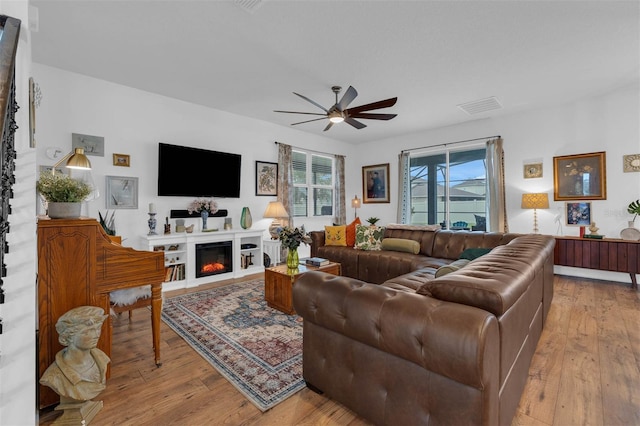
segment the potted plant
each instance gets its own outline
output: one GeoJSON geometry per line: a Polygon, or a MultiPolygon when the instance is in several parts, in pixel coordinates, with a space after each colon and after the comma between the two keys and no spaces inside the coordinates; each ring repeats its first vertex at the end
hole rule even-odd
{"type": "Polygon", "coordinates": [[[371,217],[366,220],[370,225],[371,226],[375,226],[375,225],[380,219],[376,217],[371,217]]]}
{"type": "Polygon", "coordinates": [[[67,175],[63,174],[42,173],[36,184],[36,188],[48,203],[48,214],[50,218],[76,218],[80,217],[81,203],[88,197],[93,189],[85,182],[74,179],[67,175]]]}
{"type": "Polygon", "coordinates": [[[632,220],[628,223],[629,227],[634,227],[636,217],[640,214],[640,199],[638,200],[632,201],[628,206],[628,213],[629,213],[634,215],[632,220]]]}
{"type": "Polygon", "coordinates": [[[101,212],[99,212],[99,221],[106,234],[110,236],[116,236],[115,222],[114,217],[115,212],[112,212],[110,216],[108,210],[103,218],[101,212]]]}
{"type": "Polygon", "coordinates": [[[115,212],[111,212],[110,215],[108,209],[104,217],[102,215],[99,211],[99,222],[107,235],[111,241],[116,243],[121,244],[122,240],[121,236],[116,236],[115,219],[115,212]]]}

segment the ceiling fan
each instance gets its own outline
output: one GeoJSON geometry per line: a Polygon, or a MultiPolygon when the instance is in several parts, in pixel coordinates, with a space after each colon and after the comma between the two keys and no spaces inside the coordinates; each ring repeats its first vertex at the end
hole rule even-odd
{"type": "Polygon", "coordinates": [[[288,113],[323,116],[319,118],[293,123],[291,125],[295,125],[327,119],[330,121],[323,131],[329,130],[333,125],[344,121],[357,129],[361,129],[367,126],[356,119],[390,120],[398,114],[391,114],[371,113],[365,112],[393,106],[397,101],[397,97],[387,99],[351,108],[347,108],[350,103],[358,96],[357,90],[350,86],[338,102],[338,96],[342,88],[339,86],[333,86],[332,90],[335,94],[336,101],[334,105],[327,109],[316,102],[304,96],[294,92],[294,94],[311,103],[324,111],[324,113],[301,112],[276,110],[273,112],[284,113],[288,113]]]}

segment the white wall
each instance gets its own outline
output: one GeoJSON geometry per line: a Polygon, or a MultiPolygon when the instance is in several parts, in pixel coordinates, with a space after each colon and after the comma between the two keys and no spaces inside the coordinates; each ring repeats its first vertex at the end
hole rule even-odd
{"type": "MultiPolygon", "coordinates": [[[[565,202],[553,202],[553,156],[606,151],[606,167],[607,199],[592,201],[592,218],[600,229],[598,233],[613,238],[619,238],[620,232],[632,217],[626,211],[628,204],[640,197],[640,173],[623,173],[623,155],[640,153],[640,87],[636,84],[615,89],[608,93],[564,105],[474,121],[464,124],[375,142],[360,150],[363,165],[391,162],[391,203],[387,205],[363,205],[360,217],[379,216],[382,224],[396,221],[397,187],[397,154],[403,150],[487,136],[501,135],[504,140],[506,192],[509,228],[510,232],[527,233],[532,231],[533,212],[519,208],[523,192],[548,192],[550,200],[550,209],[538,211],[540,232],[545,234],[575,236],[579,235],[579,228],[563,226],[558,230],[554,217],[564,212],[565,202]],[[543,161],[543,178],[523,179],[523,164],[543,161]]],[[[629,282],[629,274],[607,273],[584,269],[556,267],[558,273],[629,282]]],[[[349,170],[348,178],[351,182],[360,179],[360,169],[349,170]]]]}
{"type": "MultiPolygon", "coordinates": [[[[56,162],[46,157],[46,148],[55,146],[63,149],[65,153],[71,151],[71,133],[79,133],[105,137],[105,157],[89,156],[94,180],[101,192],[101,198],[86,203],[84,215],[97,218],[99,212],[106,213],[105,190],[105,175],[139,177],[139,197],[137,210],[121,209],[115,212],[117,233],[125,238],[123,245],[139,247],[139,238],[148,232],[148,203],[156,203],[158,224],[156,231],[162,233],[162,226],[171,209],[186,209],[194,197],[160,197],[156,196],[158,142],[162,142],[242,154],[241,199],[218,199],[219,208],[228,210],[234,227],[239,227],[241,208],[249,206],[253,219],[253,228],[268,228],[271,220],[261,218],[265,208],[275,197],[255,196],[255,160],[277,162],[278,149],[275,140],[297,147],[311,149],[348,156],[353,146],[321,136],[316,136],[296,130],[211,109],[34,63],[34,77],[44,93],[39,111],[38,130],[38,165],[52,165],[56,162]],[[131,167],[112,166],[112,153],[131,155],[131,167]]],[[[210,218],[207,226],[223,228],[223,218],[210,218]]],[[[327,218],[309,222],[310,229],[322,229],[327,218]]],[[[200,225],[200,219],[188,219],[186,224],[196,223],[196,230],[200,225]]],[[[176,221],[169,219],[174,230],[176,221]]]]}
{"type": "Polygon", "coordinates": [[[6,256],[7,276],[3,278],[6,302],[0,306],[0,316],[3,320],[3,333],[0,337],[0,425],[29,425],[36,424],[37,413],[35,400],[36,386],[36,358],[35,354],[36,342],[35,332],[36,324],[35,222],[33,213],[35,209],[35,178],[36,162],[35,149],[29,148],[29,109],[28,80],[31,70],[31,52],[30,35],[28,29],[28,15],[27,2],[0,1],[0,13],[22,20],[16,60],[16,99],[20,108],[16,114],[16,121],[19,127],[15,134],[14,139],[17,154],[14,191],[14,197],[10,202],[13,211],[9,217],[10,231],[7,236],[10,251],[6,256]]]}

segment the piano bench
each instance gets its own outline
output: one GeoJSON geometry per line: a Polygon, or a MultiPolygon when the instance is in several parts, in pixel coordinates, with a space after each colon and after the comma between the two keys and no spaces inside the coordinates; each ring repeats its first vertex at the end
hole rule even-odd
{"type": "Polygon", "coordinates": [[[151,290],[150,286],[142,286],[129,289],[115,291],[110,293],[110,308],[112,314],[120,314],[127,311],[129,312],[129,321],[132,317],[132,310],[144,307],[151,306],[151,290]]]}

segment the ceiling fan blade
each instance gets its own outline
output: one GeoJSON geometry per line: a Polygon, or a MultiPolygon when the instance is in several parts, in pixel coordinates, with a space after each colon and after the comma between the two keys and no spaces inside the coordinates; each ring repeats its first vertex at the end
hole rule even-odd
{"type": "Polygon", "coordinates": [[[384,108],[390,107],[394,105],[397,101],[397,97],[391,98],[384,100],[375,102],[368,104],[355,107],[347,110],[350,115],[352,115],[355,113],[384,108]]]}
{"type": "Polygon", "coordinates": [[[328,113],[328,110],[324,108],[324,107],[312,100],[304,96],[294,92],[292,92],[296,95],[304,99],[309,102],[318,107],[327,113],[328,113]]]}
{"type": "Polygon", "coordinates": [[[396,114],[386,114],[372,113],[368,113],[364,112],[366,113],[353,113],[349,114],[350,117],[355,118],[365,119],[384,120],[388,120],[392,119],[398,115],[396,114]]]}
{"type": "Polygon", "coordinates": [[[328,130],[332,127],[334,123],[330,121],[329,122],[326,127],[325,127],[323,131],[327,131],[328,130]]]}
{"type": "Polygon", "coordinates": [[[304,121],[293,123],[290,125],[296,125],[310,122],[322,120],[326,119],[326,117],[321,117],[323,118],[320,118],[304,121]]]}
{"type": "Polygon", "coordinates": [[[356,89],[351,86],[349,86],[349,87],[338,104],[337,105],[337,106],[340,111],[344,111],[352,101],[356,98],[358,94],[356,90],[356,89]]]}
{"type": "Polygon", "coordinates": [[[318,113],[302,112],[292,111],[274,110],[274,112],[283,113],[303,114],[309,115],[326,116],[326,114],[318,113]]]}
{"type": "Polygon", "coordinates": [[[358,129],[361,129],[367,127],[365,124],[358,121],[350,117],[348,117],[343,121],[358,129]]]}

